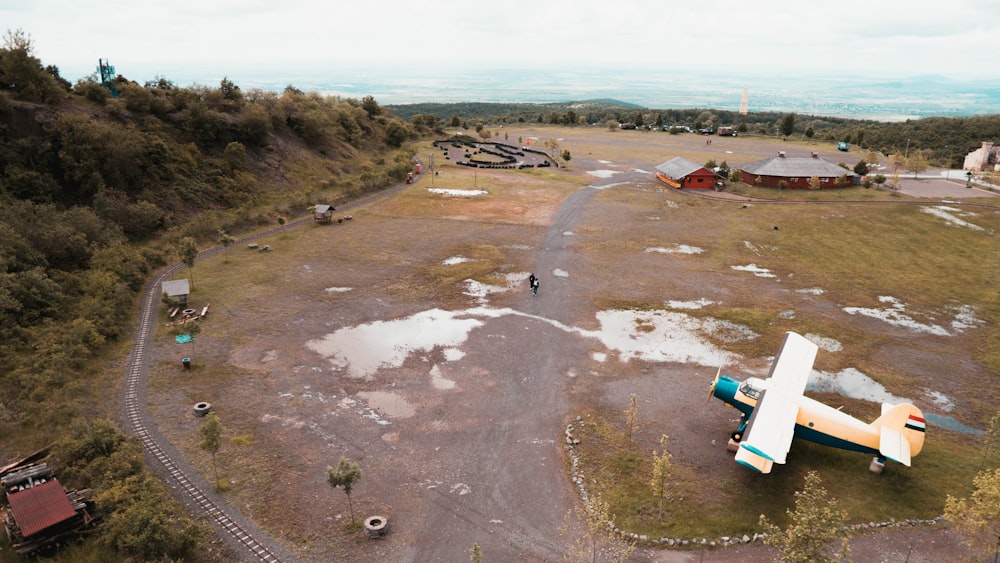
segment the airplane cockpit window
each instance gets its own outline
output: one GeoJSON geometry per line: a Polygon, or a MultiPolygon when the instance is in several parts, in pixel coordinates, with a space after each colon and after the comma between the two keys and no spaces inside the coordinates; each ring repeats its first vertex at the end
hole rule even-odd
{"type": "Polygon", "coordinates": [[[752,386],[749,382],[745,382],[739,387],[740,392],[750,398],[755,399],[759,398],[760,391],[752,386]]]}

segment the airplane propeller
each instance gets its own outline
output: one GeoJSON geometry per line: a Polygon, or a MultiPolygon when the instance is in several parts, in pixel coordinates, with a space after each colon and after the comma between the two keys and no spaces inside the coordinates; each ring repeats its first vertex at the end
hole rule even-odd
{"type": "Polygon", "coordinates": [[[706,402],[706,404],[710,402],[713,396],[714,391],[720,378],[721,372],[721,366],[720,366],[715,377],[710,386],[706,402]]]}

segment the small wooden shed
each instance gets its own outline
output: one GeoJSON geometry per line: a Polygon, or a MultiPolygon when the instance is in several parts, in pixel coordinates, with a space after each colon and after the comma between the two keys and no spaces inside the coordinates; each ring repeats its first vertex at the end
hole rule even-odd
{"type": "Polygon", "coordinates": [[[320,223],[329,223],[332,221],[333,213],[336,209],[332,205],[322,204],[317,204],[314,208],[314,221],[320,223]]]}
{"type": "Polygon", "coordinates": [[[166,295],[170,298],[178,301],[179,305],[186,306],[189,293],[190,293],[190,285],[188,279],[182,279],[178,280],[173,280],[163,281],[161,285],[162,293],[166,295]]]}

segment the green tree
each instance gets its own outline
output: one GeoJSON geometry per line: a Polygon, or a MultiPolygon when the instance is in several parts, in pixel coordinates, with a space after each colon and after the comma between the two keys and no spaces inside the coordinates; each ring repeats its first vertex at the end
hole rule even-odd
{"type": "Polygon", "coordinates": [[[209,412],[205,417],[205,421],[200,429],[201,439],[198,446],[203,450],[211,453],[216,485],[216,491],[221,491],[221,483],[218,476],[216,461],[216,455],[221,445],[221,435],[223,428],[219,417],[213,412],[209,412]]]}
{"type": "Polygon", "coordinates": [[[342,457],[339,461],[336,471],[331,467],[327,467],[328,483],[332,488],[343,487],[345,493],[348,499],[352,525],[354,525],[353,507],[351,501],[351,493],[354,483],[360,479],[362,474],[358,464],[342,457]]]}
{"type": "Polygon", "coordinates": [[[906,157],[904,157],[902,153],[897,152],[892,154],[889,158],[890,163],[893,167],[894,172],[905,166],[906,162],[906,157]]]}
{"type": "Polygon", "coordinates": [[[787,189],[788,188],[788,184],[786,180],[783,179],[778,181],[777,186],[779,190],[783,191],[787,189]]]}
{"type": "Polygon", "coordinates": [[[564,149],[561,153],[561,155],[560,155],[563,160],[567,162],[571,160],[571,154],[569,150],[568,149],[564,149]]]}
{"type": "Polygon", "coordinates": [[[450,126],[453,127],[460,127],[461,125],[461,120],[458,114],[453,114],[453,115],[450,122],[450,126]]]}
{"type": "Polygon", "coordinates": [[[868,166],[864,159],[858,161],[858,163],[854,166],[853,171],[860,176],[867,175],[869,170],[868,166]]]}
{"type": "Polygon", "coordinates": [[[983,462],[992,465],[997,465],[1000,460],[996,458],[1000,455],[1000,428],[1000,411],[990,419],[983,441],[983,462]]]}
{"type": "Polygon", "coordinates": [[[218,232],[219,236],[219,242],[223,245],[224,249],[224,253],[228,256],[228,248],[235,242],[235,238],[231,236],[224,230],[220,229],[218,232]]]}
{"type": "Polygon", "coordinates": [[[373,96],[369,95],[363,97],[362,102],[362,107],[368,115],[369,119],[373,119],[377,116],[381,115],[383,111],[382,107],[377,102],[373,96]]]}
{"type": "Polygon", "coordinates": [[[43,67],[40,60],[33,55],[33,46],[30,36],[21,29],[12,31],[8,28],[3,38],[3,46],[0,50],[0,90],[12,91],[17,98],[26,101],[44,103],[56,99],[63,91],[57,77],[43,67]]]}
{"type": "Polygon", "coordinates": [[[929,165],[922,152],[918,150],[914,150],[906,159],[905,167],[914,173],[914,178],[916,178],[919,173],[926,171],[929,165]]]}
{"type": "Polygon", "coordinates": [[[944,515],[966,538],[966,544],[985,561],[987,554],[993,554],[992,560],[996,560],[1000,551],[1000,468],[981,471],[973,479],[974,488],[969,498],[956,498],[948,495],[945,506],[944,515]]]}
{"type": "Polygon", "coordinates": [[[481,548],[478,543],[474,542],[470,550],[470,559],[471,563],[482,563],[483,559],[483,556],[481,548]]]}
{"type": "Polygon", "coordinates": [[[190,237],[184,237],[179,242],[178,252],[182,260],[189,269],[189,273],[191,280],[191,288],[193,289],[194,285],[193,274],[193,269],[198,252],[197,245],[194,239],[190,237]]]}
{"type": "Polygon", "coordinates": [[[873,180],[877,186],[878,185],[880,188],[886,183],[887,179],[885,175],[881,174],[876,174],[873,179],[873,180]]]}
{"type": "Polygon", "coordinates": [[[671,478],[672,468],[671,462],[672,456],[666,449],[668,439],[667,435],[662,435],[660,441],[661,448],[663,448],[661,452],[653,451],[653,474],[650,483],[652,491],[658,502],[658,518],[662,521],[662,508],[663,500],[668,497],[669,489],[668,484],[671,478]]]}
{"type": "Polygon", "coordinates": [[[805,131],[805,136],[810,139],[812,139],[815,134],[815,133],[814,129],[810,126],[805,131]]]}
{"type": "Polygon", "coordinates": [[[794,131],[796,117],[794,113],[787,113],[781,120],[779,125],[782,135],[786,136],[790,136],[794,131]]]}
{"type": "Polygon", "coordinates": [[[804,489],[795,492],[795,509],[786,511],[789,521],[788,525],[783,529],[772,523],[763,515],[760,516],[760,523],[767,536],[766,543],[778,548],[782,561],[793,563],[832,562],[846,560],[848,545],[844,529],[848,519],[848,512],[838,507],[838,501],[829,494],[822,484],[822,480],[817,472],[811,470],[805,477],[804,489]],[[829,555],[830,548],[839,540],[840,546],[835,555],[829,555]]]}
{"type": "Polygon", "coordinates": [[[817,190],[821,189],[822,185],[821,181],[819,176],[811,176],[808,182],[809,189],[813,190],[817,190]]]}

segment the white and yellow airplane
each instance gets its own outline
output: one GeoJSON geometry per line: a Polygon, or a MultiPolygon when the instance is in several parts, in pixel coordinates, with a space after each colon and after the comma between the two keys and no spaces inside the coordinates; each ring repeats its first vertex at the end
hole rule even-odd
{"type": "Polygon", "coordinates": [[[912,404],[882,404],[881,416],[871,423],[867,424],[839,410],[805,396],[804,392],[818,348],[814,343],[793,332],[788,332],[766,379],[750,378],[741,383],[721,374],[721,368],[710,388],[709,399],[713,396],[742,412],[739,428],[731,436],[728,450],[736,452],[735,461],[762,473],[769,473],[774,463],[784,464],[794,436],[821,444],[852,451],[875,454],[869,470],[880,474],[887,458],[907,466],[911,465],[911,459],[921,451],[925,436],[926,424],[920,410],[912,404]]]}

